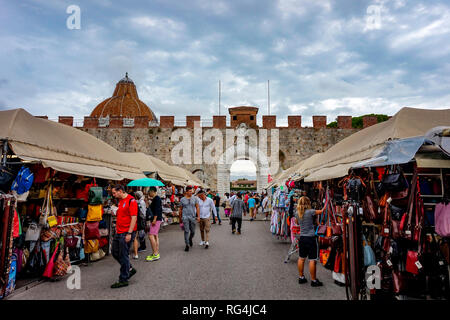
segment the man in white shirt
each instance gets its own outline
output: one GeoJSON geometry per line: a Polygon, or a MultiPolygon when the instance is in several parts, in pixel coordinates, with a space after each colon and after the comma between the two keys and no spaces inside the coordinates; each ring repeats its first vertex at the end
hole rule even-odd
{"type": "Polygon", "coordinates": [[[211,219],[211,212],[214,212],[215,215],[217,215],[216,209],[214,203],[212,199],[206,196],[203,190],[200,190],[197,195],[199,199],[198,203],[200,211],[200,221],[199,223],[202,241],[201,240],[200,245],[205,245],[205,249],[208,249],[209,245],[209,235],[211,224],[210,217],[211,219]]]}

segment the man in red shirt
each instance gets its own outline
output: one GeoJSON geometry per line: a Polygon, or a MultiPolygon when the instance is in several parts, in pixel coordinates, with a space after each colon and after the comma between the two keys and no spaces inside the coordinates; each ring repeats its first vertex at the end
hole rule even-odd
{"type": "Polygon", "coordinates": [[[119,281],[113,284],[110,288],[118,288],[128,286],[128,280],[136,273],[136,269],[131,266],[129,257],[130,249],[136,235],[137,227],[137,223],[138,206],[136,200],[132,196],[125,192],[125,187],[121,185],[117,185],[112,188],[112,195],[119,200],[118,209],[116,215],[116,233],[113,240],[112,247],[112,256],[121,264],[119,281]]]}

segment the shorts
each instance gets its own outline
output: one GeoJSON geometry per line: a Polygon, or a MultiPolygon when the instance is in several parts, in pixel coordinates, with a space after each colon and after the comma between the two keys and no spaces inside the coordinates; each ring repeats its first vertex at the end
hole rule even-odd
{"type": "Polygon", "coordinates": [[[155,225],[150,225],[150,230],[149,234],[152,235],[158,235],[162,221],[156,221],[155,225]]]}
{"type": "Polygon", "coordinates": [[[319,250],[318,241],[317,237],[310,237],[308,236],[304,237],[300,236],[299,241],[299,257],[303,259],[316,260],[317,262],[319,255],[319,250]]]}

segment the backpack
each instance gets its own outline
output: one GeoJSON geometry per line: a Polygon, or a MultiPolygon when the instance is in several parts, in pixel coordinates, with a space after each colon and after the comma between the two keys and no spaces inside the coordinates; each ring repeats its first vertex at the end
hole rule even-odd
{"type": "Polygon", "coordinates": [[[12,191],[16,191],[19,195],[24,193],[28,191],[31,187],[34,179],[34,175],[30,170],[30,169],[24,166],[22,166],[17,175],[12,185],[11,189],[12,191]]]}
{"type": "Polygon", "coordinates": [[[143,230],[145,230],[146,222],[146,216],[142,216],[141,213],[141,206],[140,201],[137,201],[138,207],[137,225],[137,227],[138,231],[143,230]]]}

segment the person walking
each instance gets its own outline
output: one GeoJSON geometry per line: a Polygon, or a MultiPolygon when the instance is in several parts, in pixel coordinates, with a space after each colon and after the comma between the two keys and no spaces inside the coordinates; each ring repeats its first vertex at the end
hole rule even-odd
{"type": "Polygon", "coordinates": [[[135,239],[137,228],[137,224],[138,206],[136,200],[132,196],[125,192],[125,187],[121,185],[117,185],[112,188],[112,195],[119,200],[118,209],[116,215],[116,233],[113,240],[112,247],[112,254],[115,260],[119,261],[120,267],[120,272],[119,281],[113,284],[110,288],[119,288],[127,286],[130,278],[137,272],[130,263],[129,255],[131,246],[135,239]]]}
{"type": "Polygon", "coordinates": [[[150,207],[152,213],[152,217],[150,221],[149,239],[152,247],[153,254],[146,257],[146,261],[150,262],[155,261],[160,259],[159,244],[159,232],[162,221],[162,202],[160,198],[157,194],[157,190],[156,187],[150,187],[149,191],[149,195],[152,200],[150,207]]]}
{"type": "Polygon", "coordinates": [[[189,246],[192,247],[193,245],[193,238],[195,234],[196,221],[200,222],[200,213],[199,209],[198,198],[192,194],[193,192],[192,187],[188,186],[186,189],[185,195],[180,201],[180,206],[179,213],[180,221],[182,221],[184,226],[184,236],[186,245],[185,250],[187,253],[189,250],[189,246]]]}
{"type": "Polygon", "coordinates": [[[256,219],[256,201],[254,196],[253,195],[248,199],[247,203],[249,211],[250,217],[250,221],[252,221],[256,219]]]}
{"type": "Polygon", "coordinates": [[[133,243],[133,259],[137,260],[139,258],[138,253],[146,250],[145,237],[146,215],[146,209],[147,209],[143,193],[142,191],[135,191],[135,198],[137,202],[138,206],[137,230],[137,235],[133,243]]]}
{"type": "Polygon", "coordinates": [[[304,275],[304,267],[306,258],[309,258],[309,267],[311,278],[311,287],[318,287],[324,285],[316,277],[316,266],[319,255],[319,249],[317,237],[314,230],[314,216],[322,214],[326,207],[327,202],[322,210],[315,210],[311,208],[311,202],[309,198],[303,195],[298,201],[297,206],[297,224],[299,224],[301,232],[299,240],[299,257],[298,262],[299,284],[305,284],[307,281],[304,275]]]}
{"type": "Polygon", "coordinates": [[[269,198],[267,194],[266,194],[262,202],[262,209],[265,216],[263,220],[266,221],[268,217],[270,210],[269,202],[269,198]]]}
{"type": "Polygon", "coordinates": [[[202,241],[200,242],[200,246],[204,245],[206,250],[209,248],[209,238],[211,223],[210,219],[211,217],[211,212],[215,213],[216,208],[212,199],[207,197],[203,191],[198,192],[198,202],[200,214],[200,219],[199,223],[201,236],[202,241]]]}
{"type": "Polygon", "coordinates": [[[218,193],[217,192],[213,199],[216,211],[213,216],[213,224],[217,223],[215,221],[216,215],[217,217],[219,226],[220,224],[221,226],[220,209],[220,199],[221,199],[218,193]]]}
{"type": "Polygon", "coordinates": [[[230,195],[229,193],[225,193],[225,197],[224,201],[225,205],[224,212],[226,217],[229,217],[230,215],[231,206],[230,203],[230,195]]]}
{"type": "Polygon", "coordinates": [[[233,235],[236,231],[236,223],[237,225],[237,234],[240,235],[241,233],[242,219],[242,215],[246,216],[245,209],[245,205],[242,199],[242,194],[238,193],[237,197],[233,202],[231,206],[231,215],[232,229],[232,233],[233,235]]]}

